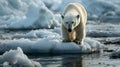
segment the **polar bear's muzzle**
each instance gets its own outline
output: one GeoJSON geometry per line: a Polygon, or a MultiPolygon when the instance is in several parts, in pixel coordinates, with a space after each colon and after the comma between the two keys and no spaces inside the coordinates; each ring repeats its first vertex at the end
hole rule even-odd
{"type": "Polygon", "coordinates": [[[68,24],[68,32],[71,32],[72,31],[71,27],[72,29],[72,25],[70,24],[68,24]]]}
{"type": "Polygon", "coordinates": [[[69,23],[68,28],[68,32],[71,32],[72,31],[71,27],[72,27],[69,23]]]}

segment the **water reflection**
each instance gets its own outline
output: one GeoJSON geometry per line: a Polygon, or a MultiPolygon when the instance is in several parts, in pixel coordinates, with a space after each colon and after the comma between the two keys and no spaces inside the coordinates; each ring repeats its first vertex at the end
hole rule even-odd
{"type": "Polygon", "coordinates": [[[85,67],[85,64],[83,59],[82,56],[74,56],[70,55],[72,56],[68,55],[70,56],[63,56],[62,61],[62,66],[60,67],[85,67]]]}
{"type": "MultiPolygon", "coordinates": [[[[84,58],[80,55],[63,55],[61,56],[46,56],[48,57],[43,56],[39,56],[37,59],[36,55],[33,60],[37,61],[41,63],[42,67],[85,67],[85,63],[84,58]]],[[[33,58],[32,56],[31,58],[33,58]]]]}

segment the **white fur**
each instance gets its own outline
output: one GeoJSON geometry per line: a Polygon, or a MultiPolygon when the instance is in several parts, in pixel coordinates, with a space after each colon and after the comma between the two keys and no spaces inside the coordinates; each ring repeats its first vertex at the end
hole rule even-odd
{"type": "Polygon", "coordinates": [[[63,41],[66,42],[74,42],[80,44],[82,44],[84,40],[86,34],[85,31],[85,27],[87,19],[87,14],[85,8],[79,3],[71,3],[69,4],[68,4],[63,13],[63,18],[64,16],[62,26],[62,33],[63,41]],[[69,27],[72,31],[70,32],[68,32],[69,27]],[[78,18],[75,16],[79,15],[81,17],[78,18]],[[74,21],[74,23],[71,22],[74,21]]]}

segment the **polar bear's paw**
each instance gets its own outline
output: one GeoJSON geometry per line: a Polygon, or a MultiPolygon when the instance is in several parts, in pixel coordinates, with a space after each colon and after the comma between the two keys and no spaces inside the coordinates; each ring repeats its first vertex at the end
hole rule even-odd
{"type": "Polygon", "coordinates": [[[81,41],[77,40],[73,41],[77,44],[81,45],[83,43],[81,41]]]}

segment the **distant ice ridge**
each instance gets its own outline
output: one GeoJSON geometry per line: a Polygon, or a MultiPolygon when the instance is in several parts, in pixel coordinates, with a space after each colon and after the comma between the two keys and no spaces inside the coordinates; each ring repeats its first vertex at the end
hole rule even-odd
{"type": "Polygon", "coordinates": [[[7,51],[2,55],[0,55],[0,63],[2,66],[3,67],[41,67],[40,63],[35,61],[31,60],[25,55],[20,47],[16,47],[18,48],[15,50],[11,50],[7,51]]]}
{"type": "Polygon", "coordinates": [[[58,0],[60,1],[56,0],[52,0],[50,1],[46,0],[42,0],[46,5],[49,9],[60,12],[64,10],[64,8],[67,4],[75,2],[79,2],[86,8],[88,15],[88,19],[101,19],[101,20],[105,18],[108,16],[115,16],[113,17],[114,19],[116,15],[116,17],[119,17],[120,15],[120,7],[119,9],[120,3],[119,5],[120,1],[118,0],[108,0],[110,1],[106,0],[58,0]],[[104,18],[102,18],[103,16],[104,18]]]}

